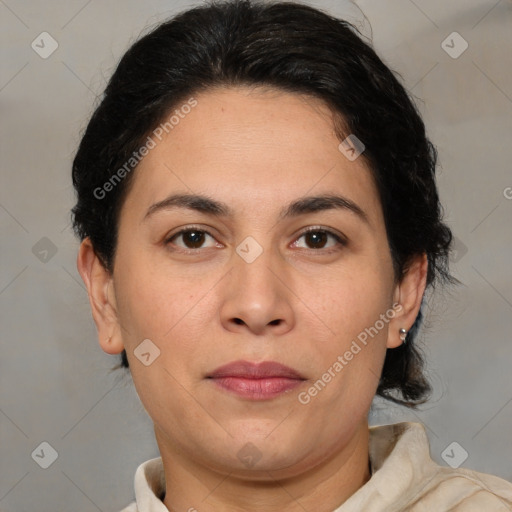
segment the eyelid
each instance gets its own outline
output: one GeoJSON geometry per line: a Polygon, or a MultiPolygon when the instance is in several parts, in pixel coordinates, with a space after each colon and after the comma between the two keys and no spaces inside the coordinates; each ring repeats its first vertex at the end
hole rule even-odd
{"type": "MultiPolygon", "coordinates": [[[[213,235],[207,230],[203,228],[198,225],[187,225],[175,232],[170,235],[166,236],[163,243],[166,246],[171,244],[171,240],[180,235],[187,232],[192,231],[197,231],[205,234],[209,236],[214,239],[218,243],[215,236],[213,235]]],[[[198,253],[205,248],[193,249],[189,249],[181,247],[178,247],[177,252],[180,252],[188,254],[191,253],[198,253]]]]}
{"type": "MultiPolygon", "coordinates": [[[[337,241],[338,245],[345,247],[348,243],[347,239],[344,235],[337,231],[330,228],[324,227],[320,225],[315,226],[311,226],[299,232],[299,234],[295,236],[295,241],[294,243],[307,233],[312,232],[322,232],[333,237],[337,241]]],[[[335,247],[316,249],[302,249],[309,252],[320,253],[326,254],[340,249],[335,247]]]]}
{"type": "Polygon", "coordinates": [[[320,224],[315,226],[311,226],[299,232],[299,237],[307,233],[320,231],[331,235],[338,239],[339,239],[340,243],[344,243],[344,244],[348,243],[347,238],[340,232],[331,228],[321,226],[320,224]]]}
{"type": "MultiPolygon", "coordinates": [[[[295,235],[294,243],[307,233],[312,232],[323,232],[335,238],[339,245],[344,246],[348,245],[348,241],[344,235],[330,228],[329,228],[318,225],[316,226],[311,226],[304,229],[295,235]]],[[[208,230],[196,225],[187,225],[170,235],[165,237],[164,241],[164,245],[168,245],[171,244],[171,240],[180,235],[187,232],[196,230],[209,236],[218,242],[215,237],[208,230]]],[[[209,248],[188,249],[180,247],[179,246],[177,252],[181,252],[187,254],[198,254],[201,250],[209,248]]],[[[321,253],[327,253],[337,249],[332,247],[325,249],[304,249],[310,252],[321,253]]]]}

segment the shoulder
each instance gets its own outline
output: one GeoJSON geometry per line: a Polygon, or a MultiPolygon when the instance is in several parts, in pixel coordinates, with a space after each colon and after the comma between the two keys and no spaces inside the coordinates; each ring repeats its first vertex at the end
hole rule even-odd
{"type": "Polygon", "coordinates": [[[411,512],[416,512],[439,509],[441,503],[445,509],[454,512],[480,512],[484,511],[501,512],[512,511],[512,483],[495,476],[467,469],[454,469],[437,466],[431,478],[421,489],[417,488],[417,496],[412,496],[409,505],[411,512]]]}
{"type": "Polygon", "coordinates": [[[379,426],[370,428],[370,453],[374,474],[371,480],[381,496],[385,497],[394,494],[395,503],[400,503],[399,510],[407,510],[411,512],[420,512],[436,510],[448,510],[452,512],[512,511],[512,483],[498,477],[463,468],[452,468],[439,465],[431,458],[428,438],[424,426],[420,423],[405,422],[396,424],[379,426]]]}
{"type": "Polygon", "coordinates": [[[132,512],[167,511],[167,508],[163,505],[162,500],[165,493],[165,478],[163,464],[161,457],[156,457],[140,464],[135,472],[134,483],[135,500],[119,512],[132,512]]]}

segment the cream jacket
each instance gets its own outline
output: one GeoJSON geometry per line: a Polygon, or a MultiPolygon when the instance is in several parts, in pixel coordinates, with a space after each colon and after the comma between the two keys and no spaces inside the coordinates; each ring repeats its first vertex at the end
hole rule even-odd
{"type": "MultiPolygon", "coordinates": [[[[421,423],[404,422],[396,424],[370,427],[369,451],[371,467],[371,479],[333,512],[506,512],[512,511],[512,483],[498,477],[462,468],[455,469],[436,464],[430,457],[429,444],[425,429],[421,423]]],[[[169,512],[160,499],[164,496],[165,482],[162,460],[158,457],[147,461],[140,465],[135,474],[135,501],[120,512],[169,512]]],[[[450,456],[455,452],[449,451],[450,456]]]]}

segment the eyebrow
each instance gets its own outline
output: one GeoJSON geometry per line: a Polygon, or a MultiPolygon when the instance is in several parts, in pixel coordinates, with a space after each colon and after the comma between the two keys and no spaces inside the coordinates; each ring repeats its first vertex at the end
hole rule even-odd
{"type": "MultiPolygon", "coordinates": [[[[316,212],[335,209],[340,210],[346,210],[352,213],[369,225],[368,217],[361,207],[351,200],[343,196],[330,194],[322,194],[322,195],[302,197],[290,203],[281,210],[279,214],[279,220],[316,212]]],[[[233,217],[234,212],[226,203],[215,200],[207,196],[198,194],[174,194],[150,206],[145,215],[143,221],[157,212],[179,208],[188,209],[217,217],[233,217]]]]}

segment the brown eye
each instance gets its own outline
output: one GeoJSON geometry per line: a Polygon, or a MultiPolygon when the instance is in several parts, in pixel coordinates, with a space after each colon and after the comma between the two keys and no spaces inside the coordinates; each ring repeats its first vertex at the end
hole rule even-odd
{"type": "MultiPolygon", "coordinates": [[[[203,245],[208,237],[214,240],[214,238],[208,233],[206,231],[194,228],[186,228],[171,236],[165,243],[168,244],[176,245],[178,248],[189,249],[193,250],[202,248],[203,245]],[[181,244],[175,242],[175,241],[181,239],[182,240],[181,244]]],[[[209,246],[213,248],[213,245],[209,246]]]]}
{"type": "MultiPolygon", "coordinates": [[[[337,246],[342,246],[346,245],[346,241],[338,235],[328,230],[323,229],[313,228],[303,233],[298,239],[304,238],[306,242],[306,249],[311,249],[315,250],[322,249],[329,249],[334,248],[337,246]],[[335,241],[329,246],[327,246],[329,239],[333,239],[335,241]]],[[[294,242],[294,246],[299,247],[298,242],[294,242]]]]}
{"type": "Polygon", "coordinates": [[[311,232],[304,234],[305,238],[312,247],[316,249],[319,248],[323,248],[327,242],[329,236],[325,232],[317,231],[315,232],[311,232]]]}

